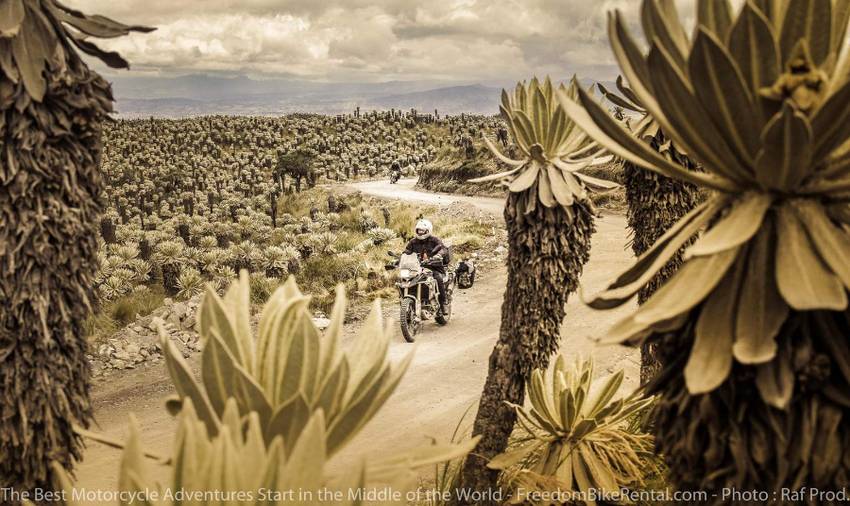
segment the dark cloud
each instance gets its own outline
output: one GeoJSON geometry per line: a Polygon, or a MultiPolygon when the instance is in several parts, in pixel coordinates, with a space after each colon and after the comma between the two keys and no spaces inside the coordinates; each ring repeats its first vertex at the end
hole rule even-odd
{"type": "Polygon", "coordinates": [[[638,0],[441,0],[420,1],[400,0],[202,0],[79,0],[73,5],[86,12],[103,14],[125,22],[150,24],[159,28],[155,33],[134,35],[100,43],[125,55],[137,71],[170,74],[192,72],[245,72],[257,75],[288,76],[335,81],[437,80],[505,82],[548,73],[560,79],[579,72],[584,77],[610,79],[617,73],[606,36],[606,11],[619,8],[636,20],[638,0]]]}

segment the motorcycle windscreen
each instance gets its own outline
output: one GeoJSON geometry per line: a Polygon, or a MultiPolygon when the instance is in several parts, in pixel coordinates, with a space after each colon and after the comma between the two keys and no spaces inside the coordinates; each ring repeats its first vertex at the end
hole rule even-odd
{"type": "Polygon", "coordinates": [[[402,254],[399,260],[398,269],[407,269],[413,272],[419,273],[421,271],[421,267],[417,254],[402,254]]]}

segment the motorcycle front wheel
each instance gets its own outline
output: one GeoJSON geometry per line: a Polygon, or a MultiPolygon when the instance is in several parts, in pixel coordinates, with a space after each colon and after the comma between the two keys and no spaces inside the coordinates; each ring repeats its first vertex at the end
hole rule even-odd
{"type": "Polygon", "coordinates": [[[420,326],[420,322],[417,321],[415,304],[413,300],[409,298],[402,298],[400,305],[400,325],[403,337],[406,341],[411,343],[415,342],[415,337],[419,330],[420,326]]]}

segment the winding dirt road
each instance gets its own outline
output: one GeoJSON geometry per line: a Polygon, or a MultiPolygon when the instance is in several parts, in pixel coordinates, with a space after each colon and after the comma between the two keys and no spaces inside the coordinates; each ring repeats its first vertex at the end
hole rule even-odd
{"type": "Polygon", "coordinates": [[[494,215],[502,216],[504,205],[504,200],[499,198],[479,197],[418,191],[414,187],[417,180],[413,178],[406,178],[393,185],[384,180],[371,181],[348,185],[350,187],[360,191],[365,194],[384,199],[408,201],[441,206],[447,206],[456,202],[470,204],[481,210],[494,215]]]}
{"type": "MultiPolygon", "coordinates": [[[[428,323],[416,341],[414,362],[397,390],[369,425],[334,459],[334,465],[343,467],[379,448],[409,448],[425,442],[425,435],[446,440],[468,407],[476,404],[487,373],[487,360],[498,335],[501,307],[506,278],[505,267],[499,266],[478,279],[473,289],[458,292],[455,301],[455,316],[445,328],[428,323]]],[[[175,424],[163,408],[162,401],[172,390],[164,368],[158,364],[96,385],[94,393],[95,415],[100,430],[119,439],[125,438],[128,414],[134,413],[139,423],[142,440],[149,451],[168,454],[175,424]]],[[[562,353],[569,357],[592,356],[596,361],[598,375],[623,368],[626,373],[624,388],[632,388],[638,384],[639,356],[636,350],[613,346],[598,346],[591,340],[628,312],[630,308],[599,312],[588,309],[575,294],[569,302],[562,330],[562,353]]],[[[582,284],[589,293],[600,289],[612,276],[631,261],[625,219],[622,215],[606,214],[597,220],[597,232],[593,238],[591,259],[585,268],[582,284]]],[[[413,190],[414,179],[391,185],[385,181],[351,184],[352,188],[376,197],[445,205],[458,201],[471,204],[486,212],[501,214],[503,202],[499,199],[426,193],[413,190]]],[[[117,482],[120,452],[92,442],[77,470],[77,488],[113,490],[117,482]]],[[[413,349],[398,335],[389,352],[397,360],[413,349]]],[[[388,300],[386,314],[395,315],[395,306],[388,300]]]]}

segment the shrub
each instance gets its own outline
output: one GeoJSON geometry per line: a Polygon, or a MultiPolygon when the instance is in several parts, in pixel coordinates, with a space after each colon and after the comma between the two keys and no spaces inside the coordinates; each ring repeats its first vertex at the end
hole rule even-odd
{"type": "Polygon", "coordinates": [[[118,326],[124,326],[132,322],[137,318],[146,316],[162,305],[164,298],[164,294],[158,290],[146,289],[148,290],[136,290],[132,293],[118,299],[107,307],[105,312],[115,321],[118,326]]]}
{"type": "Polygon", "coordinates": [[[161,330],[161,340],[169,371],[179,394],[168,403],[176,411],[182,400],[189,397],[211,434],[218,433],[227,399],[234,396],[242,417],[253,411],[258,413],[266,444],[276,436],[301,433],[311,413],[321,409],[325,414],[329,430],[327,450],[332,455],[370,419],[398,384],[412,357],[408,355],[398,366],[390,365],[388,357],[389,334],[381,321],[380,305],[377,301],[356,342],[348,351],[341,351],[340,338],[345,308],[345,294],[338,290],[331,326],[323,338],[313,323],[308,308],[310,298],[301,293],[292,277],[277,289],[263,308],[256,339],[252,334],[250,323],[250,283],[245,271],[222,298],[209,288],[198,311],[198,328],[204,345],[200,383],[195,379],[180,352],[161,330]]]}
{"type": "Polygon", "coordinates": [[[647,464],[646,456],[651,454],[653,438],[629,426],[630,417],[644,410],[653,400],[634,393],[622,399],[613,400],[623,380],[622,370],[610,376],[600,385],[593,385],[593,361],[578,362],[569,369],[560,355],[551,371],[535,370],[526,386],[531,407],[514,405],[520,425],[527,436],[520,439],[520,446],[497,456],[488,463],[490,468],[504,470],[518,465],[509,475],[510,484],[529,493],[536,491],[567,493],[576,492],[575,497],[587,497],[597,491],[613,497],[624,487],[643,483],[643,479],[651,472],[652,466],[647,464]]]}
{"type": "Polygon", "coordinates": [[[178,297],[185,299],[188,299],[202,292],[204,287],[204,283],[203,279],[198,271],[191,267],[182,269],[177,281],[178,292],[177,293],[178,297]]]}
{"type": "Polygon", "coordinates": [[[395,238],[396,234],[394,230],[386,228],[377,227],[368,231],[368,236],[372,241],[375,246],[379,246],[395,238]]]}
{"type": "Polygon", "coordinates": [[[250,300],[252,305],[261,304],[265,303],[280,283],[280,279],[276,277],[271,277],[261,273],[251,273],[249,277],[250,293],[250,300]]]}

